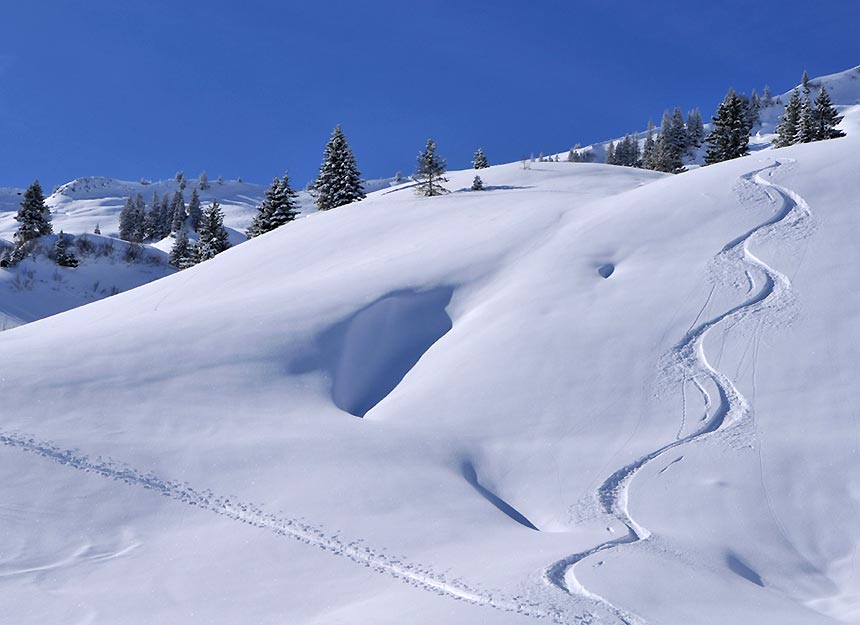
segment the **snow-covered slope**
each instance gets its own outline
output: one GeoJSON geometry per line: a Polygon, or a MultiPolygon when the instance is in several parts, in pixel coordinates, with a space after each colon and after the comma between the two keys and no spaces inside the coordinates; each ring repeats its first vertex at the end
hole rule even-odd
{"type": "Polygon", "coordinates": [[[467,192],[475,171],[453,172],[446,197],[416,198],[406,183],[332,212],[315,214],[228,251],[209,262],[117,296],[0,334],[0,511],[4,539],[0,559],[0,597],[6,618],[15,623],[303,623],[563,623],[819,625],[860,621],[858,422],[852,406],[860,345],[858,270],[860,107],[846,111],[848,138],[770,151],[677,176],[594,164],[546,163],[503,165],[480,171],[488,192],[467,192]]]}

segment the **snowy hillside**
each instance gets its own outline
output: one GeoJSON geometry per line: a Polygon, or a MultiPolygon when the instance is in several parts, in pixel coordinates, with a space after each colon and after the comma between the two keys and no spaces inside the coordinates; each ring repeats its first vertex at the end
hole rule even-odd
{"type": "Polygon", "coordinates": [[[4,417],[0,432],[0,512],[5,536],[0,558],[0,599],[10,623],[141,623],[463,624],[493,623],[829,625],[860,622],[858,421],[852,409],[860,348],[860,294],[845,286],[858,282],[860,107],[847,108],[844,139],[771,150],[676,176],[595,164],[547,163],[499,165],[480,172],[488,191],[468,192],[475,171],[452,172],[445,197],[416,198],[408,185],[379,191],[363,202],[312,215],[230,250],[201,265],[110,298],[0,334],[0,388],[4,417]]]}

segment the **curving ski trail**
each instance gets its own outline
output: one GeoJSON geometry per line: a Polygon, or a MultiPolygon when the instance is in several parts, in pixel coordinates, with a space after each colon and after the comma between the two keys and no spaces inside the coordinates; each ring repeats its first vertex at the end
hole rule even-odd
{"type": "Polygon", "coordinates": [[[543,573],[547,582],[571,595],[579,595],[609,610],[625,625],[641,625],[643,620],[586,588],[576,579],[575,565],[597,553],[650,539],[651,533],[636,521],[628,509],[629,483],[644,466],[671,450],[686,444],[702,440],[719,431],[727,429],[750,417],[750,404],[728,376],[717,369],[708,361],[703,344],[708,332],[725,321],[734,324],[749,316],[771,312],[790,304],[790,280],[786,275],[771,267],[750,251],[749,246],[755,239],[768,237],[777,229],[787,227],[798,229],[805,227],[811,214],[808,204],[800,195],[768,179],[784,164],[776,160],[772,165],[746,175],[742,178],[765,189],[774,191],[782,201],[782,206],[773,217],[725,245],[716,258],[717,264],[724,264],[748,278],[751,287],[750,268],[763,274],[764,281],[759,290],[742,303],[704,322],[698,323],[706,304],[684,337],[669,353],[667,368],[680,374],[682,382],[692,378],[703,394],[706,404],[705,423],[696,431],[684,437],[680,437],[620,468],[607,478],[597,490],[596,497],[603,513],[623,524],[627,530],[626,535],[600,544],[588,550],[573,554],[550,565],[543,573]],[[711,418],[706,417],[713,400],[705,391],[699,379],[709,379],[715,384],[718,396],[717,408],[711,418]]]}

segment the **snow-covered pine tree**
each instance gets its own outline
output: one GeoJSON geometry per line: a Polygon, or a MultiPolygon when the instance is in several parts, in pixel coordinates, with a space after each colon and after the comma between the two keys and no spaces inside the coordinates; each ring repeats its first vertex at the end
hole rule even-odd
{"type": "Polygon", "coordinates": [[[480,176],[476,175],[473,180],[471,188],[472,191],[480,191],[484,190],[483,182],[480,176]]]}
{"type": "Polygon", "coordinates": [[[183,194],[181,190],[177,190],[174,194],[169,209],[172,216],[171,227],[171,232],[178,232],[184,227],[187,216],[187,212],[183,194]]]}
{"type": "Polygon", "coordinates": [[[616,146],[613,141],[609,141],[606,147],[605,152],[605,164],[616,165],[616,155],[615,157],[616,146]]]}
{"type": "MultiPolygon", "coordinates": [[[[678,136],[679,132],[678,126],[673,126],[673,118],[666,110],[662,118],[660,132],[656,140],[651,159],[652,169],[669,173],[679,173],[685,170],[682,160],[682,152],[678,151],[678,146],[683,144],[678,136]]],[[[686,127],[683,132],[686,134],[686,127]]]]}
{"type": "Polygon", "coordinates": [[[72,268],[78,266],[78,260],[73,253],[68,250],[65,235],[61,229],[54,247],[54,258],[57,265],[72,268]]]}
{"type": "Polygon", "coordinates": [[[799,90],[795,88],[786,106],[780,122],[776,128],[777,139],[774,142],[774,147],[785,147],[795,143],[797,134],[801,106],[801,102],[799,90]]]}
{"type": "Polygon", "coordinates": [[[271,225],[271,216],[273,212],[276,199],[281,182],[279,178],[276,176],[267,190],[261,203],[257,208],[257,212],[253,219],[251,224],[246,233],[247,238],[253,238],[273,229],[271,225]]]}
{"type": "Polygon", "coordinates": [[[687,141],[689,148],[697,148],[701,147],[704,137],[704,127],[700,109],[696,108],[688,113],[686,124],[687,137],[687,141]]]}
{"type": "MultiPolygon", "coordinates": [[[[197,231],[202,217],[202,208],[197,188],[194,188],[187,208],[188,220],[189,226],[193,231],[197,231]]],[[[201,176],[206,174],[204,172],[201,176]]],[[[208,188],[208,185],[204,188],[208,188]]]]}
{"type": "Polygon", "coordinates": [[[204,169],[199,176],[198,181],[198,186],[200,190],[207,190],[210,186],[207,174],[204,169]]]}
{"type": "Polygon", "coordinates": [[[18,228],[13,237],[18,247],[30,241],[41,236],[52,233],[51,214],[45,203],[44,195],[40,183],[36,179],[25,192],[15,219],[19,224],[18,228]]]}
{"type": "Polygon", "coordinates": [[[815,117],[816,125],[815,140],[826,140],[845,136],[844,132],[835,127],[842,121],[843,117],[839,115],[826,89],[823,84],[815,100],[815,117]]]}
{"type": "Polygon", "coordinates": [[[761,101],[762,107],[765,108],[770,107],[773,103],[773,99],[770,87],[767,85],[765,85],[762,96],[761,101]]]}
{"type": "Polygon", "coordinates": [[[184,227],[177,234],[174,243],[169,254],[168,261],[170,265],[178,269],[183,269],[192,266],[195,262],[195,252],[194,247],[190,242],[184,227]]]}
{"type": "Polygon", "coordinates": [[[99,223],[97,223],[94,229],[93,233],[97,235],[101,235],[101,232],[99,223]]]}
{"type": "Polygon", "coordinates": [[[705,157],[705,164],[712,164],[740,157],[748,153],[749,131],[747,124],[747,111],[742,98],[730,89],[712,119],[713,127],[707,138],[708,147],[705,157]]]}
{"type": "Polygon", "coordinates": [[[415,177],[418,182],[416,189],[417,194],[428,197],[440,195],[447,191],[441,183],[448,181],[444,176],[447,166],[447,162],[436,153],[436,142],[431,138],[427,140],[424,151],[419,154],[417,158],[418,164],[415,177]]]}
{"type": "Polygon", "coordinates": [[[143,237],[145,240],[152,239],[157,240],[161,238],[159,235],[160,233],[162,219],[160,213],[160,202],[156,193],[145,214],[144,220],[143,237]]]}
{"type": "Polygon", "coordinates": [[[183,171],[176,172],[175,179],[179,186],[179,190],[185,190],[187,182],[183,171]]]}
{"type": "Polygon", "coordinates": [[[195,249],[195,258],[197,262],[208,260],[229,248],[228,234],[223,224],[223,214],[217,201],[213,199],[212,204],[204,210],[199,232],[199,239],[195,249]]]}
{"type": "Polygon", "coordinates": [[[476,151],[473,158],[472,164],[474,169],[481,169],[489,167],[488,160],[480,146],[476,151]]]}
{"type": "Polygon", "coordinates": [[[141,194],[139,193],[128,198],[119,216],[119,235],[122,240],[133,242],[140,242],[144,239],[146,226],[146,207],[141,194]]]}
{"type": "Polygon", "coordinates": [[[324,150],[324,157],[320,168],[320,172],[314,184],[314,192],[319,210],[328,210],[363,199],[365,196],[359,170],[353,153],[348,144],[340,123],[335,128],[324,150]]]}
{"type": "Polygon", "coordinates": [[[272,210],[269,216],[269,229],[274,229],[279,227],[296,219],[299,213],[298,205],[296,199],[298,194],[291,186],[288,172],[285,172],[274,191],[272,210]]]}
{"type": "Polygon", "coordinates": [[[807,91],[804,95],[801,101],[798,117],[797,129],[794,143],[808,143],[814,141],[816,137],[817,124],[815,119],[816,115],[814,111],[809,91],[807,91]]]}
{"type": "Polygon", "coordinates": [[[803,71],[801,83],[804,90],[808,93],[809,93],[810,89],[809,77],[808,72],[805,70],[803,71]]]}
{"type": "Polygon", "coordinates": [[[685,124],[683,115],[680,108],[676,107],[672,114],[670,129],[670,136],[673,152],[681,158],[688,153],[689,146],[687,129],[685,124]]]}
{"type": "Polygon", "coordinates": [[[653,164],[653,157],[655,145],[654,136],[654,126],[653,121],[649,119],[645,140],[643,145],[641,162],[642,160],[642,167],[649,169],[654,169],[653,164]]]}
{"type": "Polygon", "coordinates": [[[161,232],[163,238],[169,235],[172,231],[173,214],[171,210],[171,199],[166,192],[161,198],[160,205],[160,213],[162,217],[161,232]]]}

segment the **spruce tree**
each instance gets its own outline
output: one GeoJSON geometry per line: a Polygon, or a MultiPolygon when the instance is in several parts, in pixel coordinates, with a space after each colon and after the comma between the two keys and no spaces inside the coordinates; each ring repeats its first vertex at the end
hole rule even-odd
{"type": "Polygon", "coordinates": [[[483,182],[480,176],[475,175],[471,188],[472,191],[480,191],[484,190],[483,182]]]}
{"type": "Polygon", "coordinates": [[[205,170],[199,175],[198,182],[198,186],[200,190],[207,190],[210,186],[207,174],[206,174],[205,170]]]}
{"type": "Polygon", "coordinates": [[[816,116],[809,93],[805,93],[800,106],[798,117],[797,129],[794,143],[808,143],[816,140],[817,125],[816,122],[816,116]]]}
{"type": "Polygon", "coordinates": [[[337,124],[324,150],[324,157],[320,168],[320,172],[314,184],[314,191],[316,195],[316,202],[319,210],[328,210],[363,199],[365,196],[359,170],[353,153],[348,144],[340,124],[337,124]]]}
{"type": "Polygon", "coordinates": [[[704,128],[700,111],[697,107],[688,113],[686,124],[687,142],[690,149],[697,148],[701,146],[704,139],[704,128]]]}
{"type": "Polygon", "coordinates": [[[78,266],[78,259],[67,248],[67,243],[63,232],[61,229],[54,247],[54,256],[56,264],[60,266],[72,268],[78,266]]]}
{"type": "Polygon", "coordinates": [[[677,154],[679,159],[688,153],[689,149],[688,134],[681,109],[677,106],[673,112],[671,119],[670,130],[670,138],[673,154],[677,154]]]}
{"type": "Polygon", "coordinates": [[[198,192],[196,188],[194,188],[187,208],[189,226],[193,231],[197,231],[202,217],[202,208],[198,192]]]}
{"type": "Polygon", "coordinates": [[[212,204],[204,210],[200,226],[198,242],[196,246],[195,259],[200,262],[210,259],[229,248],[228,234],[223,224],[223,214],[217,201],[213,199],[212,204]]]}
{"type": "Polygon", "coordinates": [[[185,228],[182,228],[177,234],[174,244],[171,249],[168,260],[170,265],[178,269],[183,269],[194,265],[195,252],[193,247],[188,238],[185,228]]]}
{"type": "Polygon", "coordinates": [[[94,229],[93,233],[97,235],[101,235],[101,232],[99,223],[97,223],[94,229]]]}
{"type": "Polygon", "coordinates": [[[654,162],[653,164],[655,143],[654,138],[654,125],[652,120],[649,120],[645,139],[642,151],[642,167],[649,169],[654,169],[654,162]]]}
{"type": "Polygon", "coordinates": [[[762,107],[765,108],[770,107],[773,103],[773,99],[770,87],[767,85],[765,85],[762,96],[761,101],[762,107]]]}
{"type": "Polygon", "coordinates": [[[614,142],[610,141],[606,147],[605,154],[605,164],[616,165],[616,158],[615,154],[616,146],[614,142]]]}
{"type": "Polygon", "coordinates": [[[686,142],[686,128],[682,129],[685,137],[681,139],[681,128],[669,113],[665,111],[662,118],[660,132],[656,140],[651,159],[652,169],[668,173],[679,173],[685,170],[682,159],[684,146],[686,142]]]}
{"type": "Polygon", "coordinates": [[[444,176],[447,165],[446,161],[436,154],[436,143],[432,138],[427,140],[426,146],[424,151],[420,153],[417,159],[418,165],[415,176],[418,183],[416,190],[419,195],[428,196],[437,196],[447,191],[441,183],[448,181],[444,176]]]}
{"type": "Polygon", "coordinates": [[[146,207],[141,194],[139,193],[128,198],[119,216],[119,235],[122,240],[138,243],[144,239],[146,234],[146,207]]]}
{"type": "Polygon", "coordinates": [[[296,219],[299,212],[296,198],[298,194],[290,185],[289,175],[286,170],[275,190],[274,198],[273,209],[269,217],[269,225],[271,229],[277,228],[296,219]]]}
{"type": "Polygon", "coordinates": [[[481,169],[489,167],[488,160],[483,151],[482,148],[479,147],[476,151],[473,158],[472,164],[474,169],[481,169]]]}
{"type": "Polygon", "coordinates": [[[21,246],[30,241],[41,236],[52,233],[51,218],[50,212],[46,204],[40,183],[36,179],[26,190],[18,212],[15,219],[19,224],[18,228],[13,237],[17,246],[21,246]]]}
{"type": "Polygon", "coordinates": [[[801,106],[799,89],[795,88],[786,106],[780,122],[776,128],[777,139],[774,142],[774,147],[785,147],[794,144],[796,140],[801,106]]]}
{"type": "Polygon", "coordinates": [[[705,157],[705,164],[712,164],[744,156],[748,152],[749,134],[749,129],[747,125],[747,109],[742,98],[730,89],[723,101],[719,106],[716,115],[712,118],[713,128],[707,138],[708,148],[705,157]]]}
{"type": "Polygon", "coordinates": [[[184,227],[187,216],[186,207],[184,201],[184,197],[181,190],[177,190],[174,194],[169,209],[172,216],[171,228],[171,232],[178,232],[184,227]]]}
{"type": "Polygon", "coordinates": [[[815,141],[826,140],[845,136],[844,132],[835,127],[844,119],[839,115],[828,94],[823,84],[815,100],[815,120],[816,124],[815,135],[815,141]]]}

